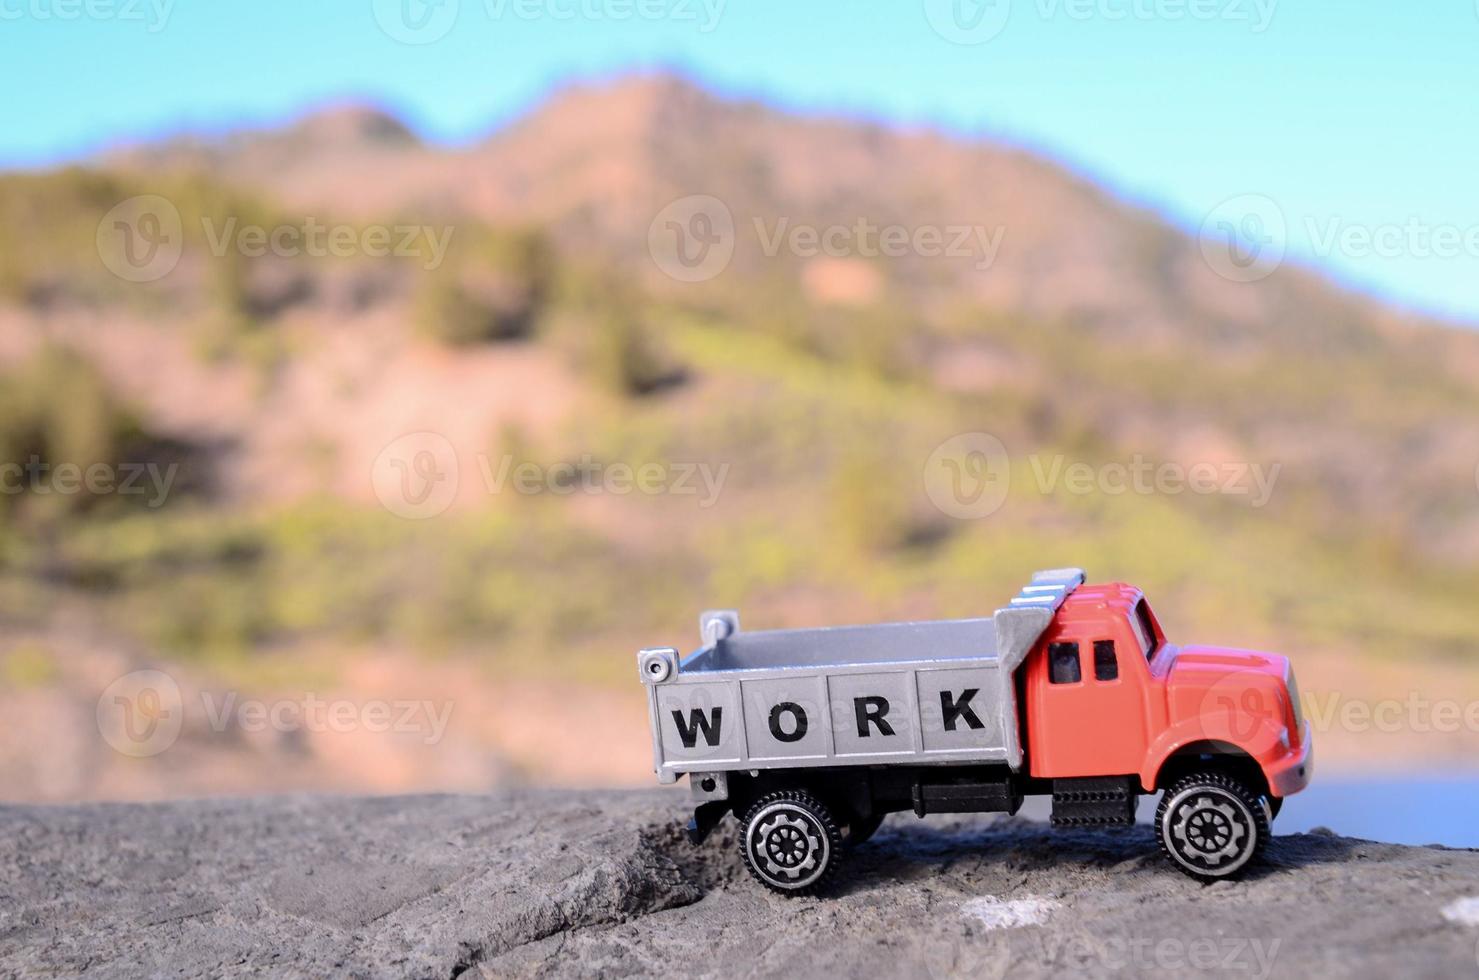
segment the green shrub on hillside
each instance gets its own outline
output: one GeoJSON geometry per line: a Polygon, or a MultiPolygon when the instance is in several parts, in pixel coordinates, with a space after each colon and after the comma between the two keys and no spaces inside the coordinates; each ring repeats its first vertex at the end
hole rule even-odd
{"type": "Polygon", "coordinates": [[[862,552],[877,554],[904,546],[916,536],[917,529],[910,507],[913,498],[912,487],[900,476],[898,462],[874,444],[860,442],[846,449],[836,464],[829,482],[825,512],[830,513],[839,539],[862,552]]]}
{"type": "Polygon", "coordinates": [[[115,397],[97,370],[71,349],[49,345],[0,379],[0,463],[6,466],[4,493],[0,495],[0,510],[8,509],[24,499],[28,507],[44,508],[53,513],[76,509],[92,501],[89,493],[36,493],[33,484],[50,489],[45,475],[65,463],[84,473],[94,465],[116,466],[147,443],[139,420],[115,397]],[[16,466],[26,474],[17,477],[16,466]]]}
{"type": "Polygon", "coordinates": [[[649,394],[680,380],[682,374],[660,348],[651,331],[637,315],[629,310],[617,309],[600,318],[594,327],[589,348],[589,367],[603,387],[621,396],[638,397],[649,394]]]}
{"type": "Polygon", "coordinates": [[[102,216],[130,194],[117,178],[74,166],[48,174],[15,174],[0,176],[0,301],[41,306],[62,295],[96,300],[119,292],[124,284],[109,273],[100,260],[97,250],[98,223],[102,216]]]}
{"type": "Polygon", "coordinates": [[[531,234],[497,234],[483,228],[469,233],[465,242],[454,241],[443,265],[425,273],[416,299],[416,326],[423,336],[453,346],[526,339],[534,334],[547,297],[554,269],[549,249],[541,237],[531,234]]]}

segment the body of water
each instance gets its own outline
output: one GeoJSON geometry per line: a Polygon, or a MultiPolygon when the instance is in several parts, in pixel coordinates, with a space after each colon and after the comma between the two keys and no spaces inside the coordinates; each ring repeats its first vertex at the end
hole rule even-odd
{"type": "MultiPolygon", "coordinates": [[[[1439,844],[1451,847],[1479,848],[1479,772],[1373,776],[1354,773],[1317,774],[1308,789],[1287,799],[1273,827],[1275,835],[1305,832],[1322,826],[1344,836],[1409,845],[1439,844]]],[[[1032,798],[1025,803],[1020,815],[1047,821],[1052,807],[1047,798],[1032,798]]],[[[1140,822],[1152,822],[1158,795],[1142,797],[1137,814],[1140,822]]]]}
{"type": "Polygon", "coordinates": [[[1289,798],[1274,825],[1275,833],[1302,832],[1324,826],[1345,836],[1412,845],[1440,844],[1452,847],[1479,848],[1479,773],[1416,775],[1410,776],[1337,774],[1323,777],[1317,773],[1313,782],[1305,791],[1289,798]]]}

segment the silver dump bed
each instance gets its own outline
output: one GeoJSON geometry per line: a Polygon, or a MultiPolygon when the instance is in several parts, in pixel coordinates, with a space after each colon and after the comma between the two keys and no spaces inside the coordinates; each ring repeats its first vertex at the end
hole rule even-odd
{"type": "Polygon", "coordinates": [[[682,660],[674,648],[645,649],[638,654],[639,674],[648,691],[656,771],[661,782],[673,782],[683,773],[819,766],[1001,762],[1018,769],[1022,760],[1013,676],[1067,595],[1085,580],[1081,568],[1037,572],[1019,595],[989,618],[789,630],[743,632],[733,611],[706,612],[699,621],[703,647],[682,660]]]}

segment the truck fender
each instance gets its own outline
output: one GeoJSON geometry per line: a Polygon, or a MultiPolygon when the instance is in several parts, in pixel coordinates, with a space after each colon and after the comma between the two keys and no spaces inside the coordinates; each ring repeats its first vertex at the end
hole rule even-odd
{"type": "Polygon", "coordinates": [[[1167,762],[1189,747],[1200,744],[1216,754],[1239,755],[1252,760],[1268,782],[1267,762],[1274,760],[1281,748],[1285,729],[1270,720],[1260,721],[1252,732],[1229,732],[1219,725],[1214,732],[1203,718],[1191,718],[1175,724],[1164,731],[1148,748],[1139,775],[1143,790],[1148,793],[1156,791],[1160,774],[1167,762]]]}

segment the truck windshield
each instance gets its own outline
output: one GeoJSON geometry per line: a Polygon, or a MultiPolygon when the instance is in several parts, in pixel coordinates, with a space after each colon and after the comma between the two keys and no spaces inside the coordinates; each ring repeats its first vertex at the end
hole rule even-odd
{"type": "Polygon", "coordinates": [[[1150,613],[1147,602],[1142,598],[1136,605],[1134,612],[1130,619],[1132,629],[1143,653],[1147,661],[1152,658],[1158,646],[1157,634],[1150,613]]]}

